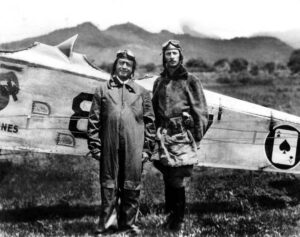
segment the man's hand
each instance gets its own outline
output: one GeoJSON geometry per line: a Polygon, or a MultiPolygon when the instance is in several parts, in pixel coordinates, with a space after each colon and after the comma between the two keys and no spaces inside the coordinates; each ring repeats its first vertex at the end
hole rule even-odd
{"type": "Polygon", "coordinates": [[[196,141],[196,146],[198,151],[200,148],[200,141],[196,141]]]}
{"type": "Polygon", "coordinates": [[[99,151],[95,152],[91,151],[91,154],[93,158],[99,161],[101,156],[101,152],[99,151]]]}
{"type": "Polygon", "coordinates": [[[157,130],[156,134],[156,138],[159,140],[161,140],[162,136],[166,134],[167,132],[167,130],[162,128],[163,127],[159,127],[157,130]]]}
{"type": "Polygon", "coordinates": [[[146,152],[142,152],[142,163],[144,163],[148,161],[150,157],[148,153],[146,152]]]}

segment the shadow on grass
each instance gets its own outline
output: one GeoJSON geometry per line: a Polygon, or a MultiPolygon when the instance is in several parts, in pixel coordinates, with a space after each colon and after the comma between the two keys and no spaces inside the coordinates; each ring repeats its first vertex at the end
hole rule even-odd
{"type": "Polygon", "coordinates": [[[65,205],[47,206],[42,206],[26,208],[18,209],[4,210],[0,211],[0,222],[30,222],[38,220],[48,219],[58,219],[62,218],[67,219],[73,219],[80,218],[86,216],[96,216],[99,214],[100,206],[71,206],[63,204],[65,205]]]}
{"type": "MultiPolygon", "coordinates": [[[[255,207],[262,209],[274,209],[278,208],[281,209],[286,207],[288,205],[284,199],[274,198],[267,196],[256,196],[248,199],[249,200],[223,201],[219,201],[199,202],[187,203],[186,208],[186,212],[189,212],[190,214],[194,214],[198,215],[214,213],[214,214],[223,213],[229,213],[244,214],[248,212],[255,207]]],[[[156,213],[164,213],[164,203],[160,203],[152,206],[151,208],[145,204],[141,204],[140,209],[141,213],[145,215],[155,212],[156,213]]]]}
{"type": "Polygon", "coordinates": [[[244,206],[240,203],[236,202],[215,202],[203,203],[199,203],[195,202],[197,203],[191,203],[187,205],[188,211],[192,214],[197,214],[202,213],[200,214],[209,213],[222,213],[226,212],[231,213],[242,213],[246,211],[244,206]]]}
{"type": "MultiPolygon", "coordinates": [[[[100,212],[100,205],[88,206],[70,206],[63,204],[65,205],[45,206],[41,206],[25,208],[20,208],[5,210],[0,211],[0,222],[30,222],[38,220],[48,219],[57,219],[61,218],[70,219],[75,219],[80,218],[86,216],[92,216],[97,217],[100,212]]],[[[187,210],[191,213],[195,214],[200,213],[212,213],[227,212],[240,213],[245,212],[245,207],[241,203],[235,202],[212,202],[208,203],[187,203],[187,210]]],[[[154,211],[158,214],[164,212],[164,203],[160,203],[156,205],[152,206],[151,210],[147,205],[142,203],[140,206],[140,210],[142,214],[146,215],[154,211]]]]}
{"type": "MultiPolygon", "coordinates": [[[[32,222],[32,221],[48,219],[47,220],[64,218],[65,219],[75,219],[80,218],[86,216],[90,216],[97,217],[100,211],[100,205],[88,206],[70,206],[65,204],[63,205],[57,205],[48,207],[44,206],[25,208],[19,209],[21,208],[0,211],[0,222],[32,222]]],[[[242,203],[234,202],[221,202],[199,203],[187,203],[187,211],[192,214],[205,213],[222,213],[224,212],[241,213],[245,212],[245,208],[242,203]]],[[[148,205],[142,203],[140,206],[140,210],[143,215],[146,215],[154,211],[157,214],[164,212],[164,203],[160,203],[156,205],[152,206],[151,211],[148,205]]]]}
{"type": "Polygon", "coordinates": [[[6,160],[0,160],[0,183],[4,178],[10,171],[12,167],[12,163],[10,161],[6,160]]]}
{"type": "MultiPolygon", "coordinates": [[[[233,201],[234,202],[207,202],[203,203],[197,202],[191,203],[187,203],[186,208],[186,212],[188,212],[191,214],[197,214],[202,213],[200,214],[209,213],[222,213],[226,212],[231,213],[243,213],[248,210],[247,209],[242,203],[237,202],[233,201]]],[[[153,205],[151,208],[145,204],[141,204],[140,206],[140,210],[143,215],[147,215],[147,214],[155,212],[156,214],[160,214],[164,213],[164,203],[160,203],[160,204],[153,205]]]]}
{"type": "Polygon", "coordinates": [[[224,212],[228,213],[232,213],[243,214],[247,212],[253,208],[266,209],[281,209],[286,207],[287,205],[286,201],[281,199],[275,199],[271,197],[265,196],[255,196],[257,197],[252,197],[247,200],[235,201],[230,201],[224,202],[220,201],[216,202],[191,203],[187,205],[189,209],[190,213],[198,214],[200,213],[204,214],[205,213],[224,213],[224,212]]]}
{"type": "Polygon", "coordinates": [[[280,180],[276,180],[269,182],[270,186],[287,194],[292,200],[290,204],[292,205],[296,205],[299,204],[300,200],[300,188],[299,190],[300,184],[300,180],[299,178],[291,177],[293,178],[288,178],[280,180]]]}

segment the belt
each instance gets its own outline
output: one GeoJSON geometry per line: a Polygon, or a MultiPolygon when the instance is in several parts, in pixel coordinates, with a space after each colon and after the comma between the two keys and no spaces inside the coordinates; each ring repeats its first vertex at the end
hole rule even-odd
{"type": "Polygon", "coordinates": [[[162,128],[166,129],[168,135],[173,135],[181,133],[185,131],[185,128],[183,127],[182,118],[181,116],[177,117],[174,117],[167,120],[164,120],[161,125],[162,128]]]}

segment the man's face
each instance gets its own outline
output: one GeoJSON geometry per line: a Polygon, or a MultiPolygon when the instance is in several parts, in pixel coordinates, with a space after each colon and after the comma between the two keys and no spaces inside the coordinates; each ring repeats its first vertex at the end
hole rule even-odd
{"type": "Polygon", "coordinates": [[[124,58],[119,58],[117,62],[116,69],[116,75],[122,80],[126,80],[130,78],[133,70],[133,62],[131,60],[124,58]]]}
{"type": "Polygon", "coordinates": [[[170,68],[174,68],[177,67],[177,66],[180,62],[180,54],[178,49],[167,49],[164,54],[165,59],[166,63],[166,66],[170,68]]]}

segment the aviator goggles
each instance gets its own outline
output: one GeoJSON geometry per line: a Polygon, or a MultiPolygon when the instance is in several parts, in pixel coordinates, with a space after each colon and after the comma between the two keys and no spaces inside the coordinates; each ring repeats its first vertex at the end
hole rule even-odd
{"type": "Polygon", "coordinates": [[[135,57],[132,51],[128,50],[124,49],[126,50],[119,50],[116,55],[117,58],[128,58],[130,60],[135,61],[135,57]]]}
{"type": "Polygon", "coordinates": [[[180,41],[179,40],[175,40],[171,39],[173,40],[169,40],[162,44],[162,50],[165,50],[170,44],[174,46],[175,47],[180,50],[182,49],[180,45],[180,41]]]}

